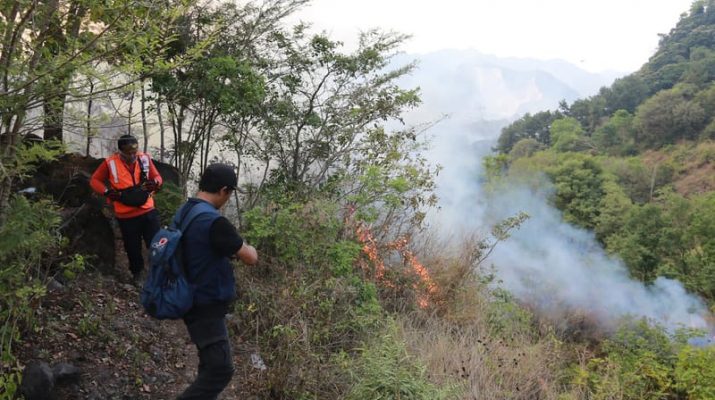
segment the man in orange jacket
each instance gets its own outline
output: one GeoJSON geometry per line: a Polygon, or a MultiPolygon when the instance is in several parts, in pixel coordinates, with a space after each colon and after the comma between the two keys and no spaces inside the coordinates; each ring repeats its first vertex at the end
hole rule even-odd
{"type": "Polygon", "coordinates": [[[142,238],[148,248],[152,238],[160,228],[160,223],[158,213],[154,206],[153,194],[162,185],[162,178],[153,163],[149,154],[138,152],[138,142],[136,138],[130,135],[122,135],[117,142],[119,151],[106,158],[93,174],[89,183],[96,193],[104,195],[113,205],[114,210],[122,235],[125,250],[129,260],[129,266],[135,284],[139,284],[144,266],[144,261],[142,253],[142,238]]]}

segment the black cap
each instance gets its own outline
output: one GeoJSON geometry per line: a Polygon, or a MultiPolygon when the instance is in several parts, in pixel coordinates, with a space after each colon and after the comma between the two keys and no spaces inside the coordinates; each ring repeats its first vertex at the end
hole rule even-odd
{"type": "Polygon", "coordinates": [[[131,147],[138,147],[138,142],[137,138],[131,135],[125,134],[127,135],[122,135],[118,140],[118,149],[122,151],[125,146],[134,145],[131,147]]]}
{"type": "Polygon", "coordinates": [[[200,179],[199,186],[199,190],[212,193],[217,193],[222,187],[227,187],[233,190],[237,189],[237,176],[234,167],[226,164],[216,163],[208,166],[204,171],[200,179]]]}

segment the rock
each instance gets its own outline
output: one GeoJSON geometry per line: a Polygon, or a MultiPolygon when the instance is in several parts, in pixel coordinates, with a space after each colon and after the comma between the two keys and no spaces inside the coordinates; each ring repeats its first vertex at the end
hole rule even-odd
{"type": "Polygon", "coordinates": [[[49,292],[61,292],[64,290],[65,286],[53,278],[51,278],[47,284],[47,288],[49,292]]]}
{"type": "Polygon", "coordinates": [[[66,382],[75,381],[79,379],[81,372],[79,368],[71,364],[67,363],[59,363],[53,366],[52,370],[55,379],[58,383],[62,382],[66,382]]]}
{"type": "Polygon", "coordinates": [[[165,359],[164,354],[160,347],[156,346],[157,345],[153,345],[151,346],[150,347],[150,353],[153,360],[158,363],[163,363],[165,359]]]}
{"type": "Polygon", "coordinates": [[[54,398],[52,392],[55,382],[53,371],[46,362],[32,362],[28,364],[23,372],[23,376],[20,388],[20,393],[23,394],[26,400],[46,400],[54,398]]]}
{"type": "Polygon", "coordinates": [[[268,369],[259,353],[252,353],[250,356],[251,364],[252,367],[259,370],[264,371],[268,369]]]}

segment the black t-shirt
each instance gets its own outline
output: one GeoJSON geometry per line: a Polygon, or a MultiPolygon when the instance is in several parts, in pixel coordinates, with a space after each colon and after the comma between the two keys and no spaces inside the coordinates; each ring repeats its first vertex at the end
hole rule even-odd
{"type": "Polygon", "coordinates": [[[237,231],[227,218],[220,216],[212,224],[209,231],[209,240],[212,250],[218,254],[225,257],[233,257],[242,246],[243,244],[243,240],[239,235],[237,231]]]}

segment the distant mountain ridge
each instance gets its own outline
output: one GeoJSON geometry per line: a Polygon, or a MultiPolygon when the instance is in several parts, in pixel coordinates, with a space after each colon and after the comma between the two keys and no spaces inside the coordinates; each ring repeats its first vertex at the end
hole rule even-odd
{"type": "Polygon", "coordinates": [[[526,112],[531,113],[556,108],[561,100],[571,101],[595,94],[601,87],[609,85],[623,73],[609,72],[594,74],[562,60],[541,60],[521,58],[502,58],[472,50],[443,50],[425,54],[401,54],[394,58],[395,64],[401,65],[416,59],[419,67],[410,75],[399,82],[406,87],[420,86],[423,104],[419,109],[408,115],[408,120],[413,117],[433,119],[446,114],[459,121],[470,123],[480,120],[512,119],[526,112]]]}

